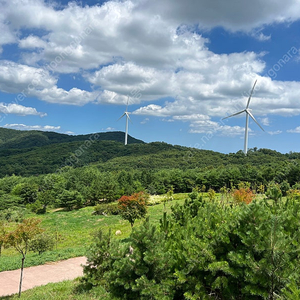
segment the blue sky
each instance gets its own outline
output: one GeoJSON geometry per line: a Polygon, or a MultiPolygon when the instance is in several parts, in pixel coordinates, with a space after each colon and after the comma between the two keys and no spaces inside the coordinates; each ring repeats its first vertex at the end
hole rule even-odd
{"type": "Polygon", "coordinates": [[[172,0],[84,1],[0,0],[0,127],[27,130],[36,129],[72,134],[125,130],[125,119],[117,121],[124,111],[128,100],[132,123],[129,123],[129,135],[148,142],[158,141],[227,153],[243,150],[245,116],[221,119],[245,108],[250,90],[257,79],[257,83],[250,105],[251,111],[266,132],[261,130],[254,122],[250,120],[249,148],[270,148],[281,152],[300,151],[300,54],[300,1],[258,0],[250,1],[222,0],[176,1],[172,0]]]}

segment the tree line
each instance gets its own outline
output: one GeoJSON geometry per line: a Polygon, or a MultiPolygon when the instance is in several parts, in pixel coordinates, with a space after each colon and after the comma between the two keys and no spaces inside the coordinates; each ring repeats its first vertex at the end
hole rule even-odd
{"type": "Polygon", "coordinates": [[[183,170],[179,169],[165,169],[157,170],[153,169],[139,170],[103,171],[96,166],[88,166],[79,168],[67,167],[62,168],[58,172],[45,175],[25,177],[13,175],[0,178],[0,210],[6,209],[17,206],[27,206],[34,211],[45,212],[49,205],[70,209],[79,208],[83,206],[94,205],[101,202],[110,202],[118,199],[124,195],[128,196],[137,192],[146,191],[150,194],[165,194],[171,189],[176,193],[188,193],[197,187],[206,191],[212,189],[218,192],[223,188],[233,188],[238,186],[240,182],[248,182],[253,191],[265,191],[270,182],[279,183],[284,193],[292,187],[299,185],[300,164],[294,162],[289,164],[285,162],[276,166],[229,165],[225,166],[199,168],[183,170]]]}

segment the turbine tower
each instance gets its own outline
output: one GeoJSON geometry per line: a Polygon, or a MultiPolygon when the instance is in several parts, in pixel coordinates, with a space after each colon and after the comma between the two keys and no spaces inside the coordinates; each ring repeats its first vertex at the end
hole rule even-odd
{"type": "Polygon", "coordinates": [[[127,145],[128,131],[128,120],[130,120],[131,121],[129,116],[128,107],[128,100],[127,98],[127,103],[125,112],[122,115],[118,120],[119,120],[125,116],[126,116],[126,120],[125,135],[125,145],[127,145]]]}
{"type": "Polygon", "coordinates": [[[245,112],[246,114],[246,121],[245,130],[244,147],[244,154],[247,155],[248,143],[248,132],[249,120],[249,116],[253,119],[256,124],[264,131],[264,130],[260,124],[257,121],[249,109],[249,105],[257,80],[256,80],[253,86],[249,97],[248,100],[246,108],[243,110],[233,114],[227,117],[223,118],[223,120],[237,115],[241,114],[245,112]]]}

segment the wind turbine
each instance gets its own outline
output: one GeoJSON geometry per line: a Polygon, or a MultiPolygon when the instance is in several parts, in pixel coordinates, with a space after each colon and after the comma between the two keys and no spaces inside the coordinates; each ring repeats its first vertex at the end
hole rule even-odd
{"type": "Polygon", "coordinates": [[[125,116],[126,116],[126,120],[125,135],[125,145],[127,145],[128,131],[128,120],[130,120],[131,121],[129,116],[128,107],[128,102],[129,98],[128,96],[126,108],[125,112],[122,115],[118,120],[119,120],[125,116]]]}
{"type": "Polygon", "coordinates": [[[257,121],[249,109],[249,105],[257,80],[256,80],[253,86],[249,97],[248,100],[246,108],[243,110],[226,117],[222,119],[225,119],[241,114],[245,112],[246,114],[246,121],[245,130],[244,147],[244,154],[247,155],[248,141],[248,134],[249,116],[250,116],[259,127],[264,131],[264,130],[260,124],[257,121]]]}

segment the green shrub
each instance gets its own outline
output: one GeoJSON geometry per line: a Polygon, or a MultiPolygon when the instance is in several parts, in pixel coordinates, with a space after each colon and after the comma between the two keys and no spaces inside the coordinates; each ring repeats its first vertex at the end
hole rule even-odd
{"type": "Polygon", "coordinates": [[[30,250],[34,252],[38,252],[39,255],[44,252],[53,249],[55,243],[54,238],[54,237],[46,233],[42,233],[38,235],[30,242],[29,249],[30,250]]]}
{"type": "Polygon", "coordinates": [[[0,198],[0,210],[2,210],[10,208],[19,206],[22,201],[21,197],[14,195],[9,194],[1,193],[0,198]]]}
{"type": "Polygon", "coordinates": [[[4,220],[10,222],[21,222],[24,220],[26,213],[26,209],[24,208],[13,207],[8,209],[0,211],[0,220],[4,220]]]}
{"type": "Polygon", "coordinates": [[[94,210],[93,214],[96,215],[117,215],[121,212],[120,211],[118,207],[117,203],[111,203],[107,204],[103,203],[104,204],[99,204],[94,207],[94,210]]]}
{"type": "Polygon", "coordinates": [[[40,213],[42,210],[42,205],[38,199],[37,201],[36,201],[33,203],[28,204],[27,203],[26,208],[29,210],[34,213],[40,213]]]}

